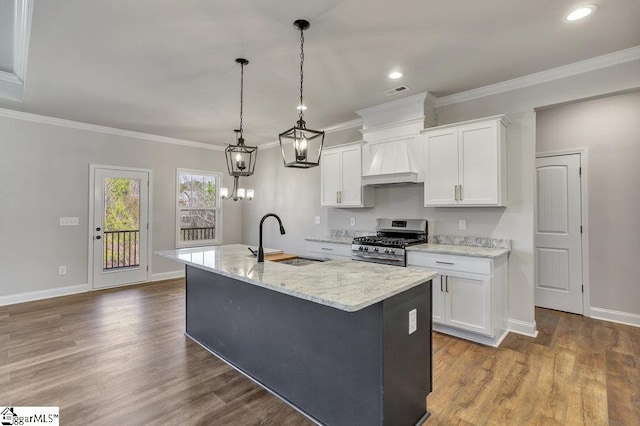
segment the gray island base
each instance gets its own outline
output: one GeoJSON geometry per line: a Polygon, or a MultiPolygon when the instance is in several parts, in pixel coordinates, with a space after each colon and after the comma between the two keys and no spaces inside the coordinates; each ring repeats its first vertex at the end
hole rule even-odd
{"type": "MultiPolygon", "coordinates": [[[[339,309],[314,300],[309,300],[249,282],[246,277],[235,277],[230,272],[187,263],[186,270],[186,335],[282,399],[319,424],[342,426],[364,425],[409,426],[423,423],[428,416],[426,397],[432,390],[431,331],[431,275],[425,275],[410,287],[379,301],[353,311],[339,309]],[[409,334],[409,312],[415,309],[417,313],[417,329],[409,334]]],[[[354,261],[338,267],[371,269],[370,265],[354,261]]],[[[387,266],[393,270],[405,270],[409,277],[411,269],[387,266]]],[[[269,261],[260,276],[269,275],[269,261]]],[[[288,265],[277,265],[272,268],[289,267],[293,273],[296,267],[288,265]]],[[[365,279],[371,279],[371,271],[363,272],[365,279]]],[[[331,261],[317,266],[331,268],[331,261]]],[[[157,254],[178,260],[165,252],[157,254]]],[[[317,265],[298,267],[303,270],[317,265]]]]}

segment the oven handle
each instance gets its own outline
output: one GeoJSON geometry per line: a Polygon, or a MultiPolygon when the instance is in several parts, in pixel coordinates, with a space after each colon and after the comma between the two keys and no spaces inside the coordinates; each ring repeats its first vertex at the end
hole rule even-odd
{"type": "Polygon", "coordinates": [[[404,258],[389,257],[371,256],[364,255],[358,254],[352,254],[353,257],[358,257],[370,259],[390,260],[391,261],[403,262],[404,258]]]}

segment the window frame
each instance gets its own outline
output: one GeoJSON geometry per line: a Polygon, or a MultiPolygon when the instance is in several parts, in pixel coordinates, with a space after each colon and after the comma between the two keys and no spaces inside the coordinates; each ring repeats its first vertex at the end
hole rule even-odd
{"type": "Polygon", "coordinates": [[[206,170],[184,168],[176,167],[174,195],[175,193],[175,248],[182,248],[197,247],[211,245],[219,245],[223,244],[223,207],[220,192],[222,185],[222,172],[218,172],[206,170]],[[215,179],[216,193],[216,198],[215,207],[185,207],[180,205],[180,174],[195,175],[199,175],[207,177],[212,177],[215,179]],[[180,239],[180,212],[184,210],[211,210],[215,212],[215,239],[182,241],[180,239]]]}

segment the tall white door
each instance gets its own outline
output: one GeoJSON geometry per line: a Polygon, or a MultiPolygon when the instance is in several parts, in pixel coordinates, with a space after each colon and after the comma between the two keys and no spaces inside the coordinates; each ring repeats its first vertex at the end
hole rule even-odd
{"type": "Polygon", "coordinates": [[[583,315],[581,207],[581,181],[580,177],[581,155],[576,154],[536,158],[537,208],[536,231],[536,282],[535,297],[537,306],[575,313],[583,315]]]}
{"type": "Polygon", "coordinates": [[[93,179],[94,184],[92,190],[93,209],[92,226],[90,230],[93,252],[92,268],[93,288],[102,288],[148,281],[148,254],[149,172],[143,171],[123,170],[112,168],[92,167],[93,179]]]}

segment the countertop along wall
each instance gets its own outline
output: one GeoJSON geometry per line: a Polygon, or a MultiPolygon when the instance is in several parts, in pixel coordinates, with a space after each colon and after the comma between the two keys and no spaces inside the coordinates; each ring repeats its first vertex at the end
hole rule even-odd
{"type": "Polygon", "coordinates": [[[638,251],[640,247],[640,224],[638,220],[640,209],[640,128],[640,91],[616,95],[548,108],[537,112],[537,152],[549,152],[579,148],[587,148],[588,231],[589,241],[589,280],[591,315],[630,322],[629,313],[636,316],[636,324],[640,326],[640,288],[637,271],[638,251]],[[612,313],[607,311],[618,311],[618,317],[610,318],[612,313]]]}
{"type": "MultiPolygon", "coordinates": [[[[159,142],[19,119],[10,117],[34,117],[0,110],[0,197],[2,204],[0,215],[0,301],[10,303],[26,293],[37,292],[41,296],[50,296],[88,289],[88,253],[89,163],[98,164],[153,169],[152,207],[152,251],[175,248],[175,183],[176,167],[226,172],[223,152],[159,142]],[[59,227],[59,217],[80,217],[80,226],[59,227]],[[58,275],[58,265],[67,265],[67,275],[58,275]]],[[[223,215],[223,238],[225,243],[241,243],[241,205],[225,200],[223,215]]],[[[152,255],[150,259],[151,278],[161,279],[181,270],[175,263],[152,255]]],[[[223,183],[230,186],[231,182],[226,176],[223,183]]]]}
{"type": "MultiPolygon", "coordinates": [[[[535,108],[640,87],[640,61],[630,62],[527,87],[491,95],[484,95],[464,101],[462,96],[453,103],[438,108],[438,124],[445,124],[506,113],[511,121],[508,132],[508,208],[423,208],[423,185],[383,187],[375,189],[375,207],[360,209],[320,208],[320,168],[305,170],[290,170],[283,167],[279,148],[261,149],[253,180],[257,199],[243,208],[243,243],[257,244],[259,217],[270,211],[280,214],[288,233],[280,237],[276,223],[265,223],[265,244],[294,253],[305,253],[304,236],[326,236],[331,229],[373,230],[376,217],[410,217],[427,218],[430,222],[430,233],[512,239],[513,249],[509,261],[509,306],[510,328],[525,333],[535,333],[534,291],[533,225],[536,128],[535,108]],[[458,229],[458,219],[467,219],[467,228],[464,232],[458,229]],[[314,225],[313,215],[321,216],[321,225],[314,225]],[[356,217],[356,227],[350,227],[350,217],[356,217]],[[270,182],[278,188],[274,191],[270,190],[270,182]]],[[[358,140],[362,137],[356,128],[348,131],[327,134],[326,142],[329,146],[358,140]]]]}

